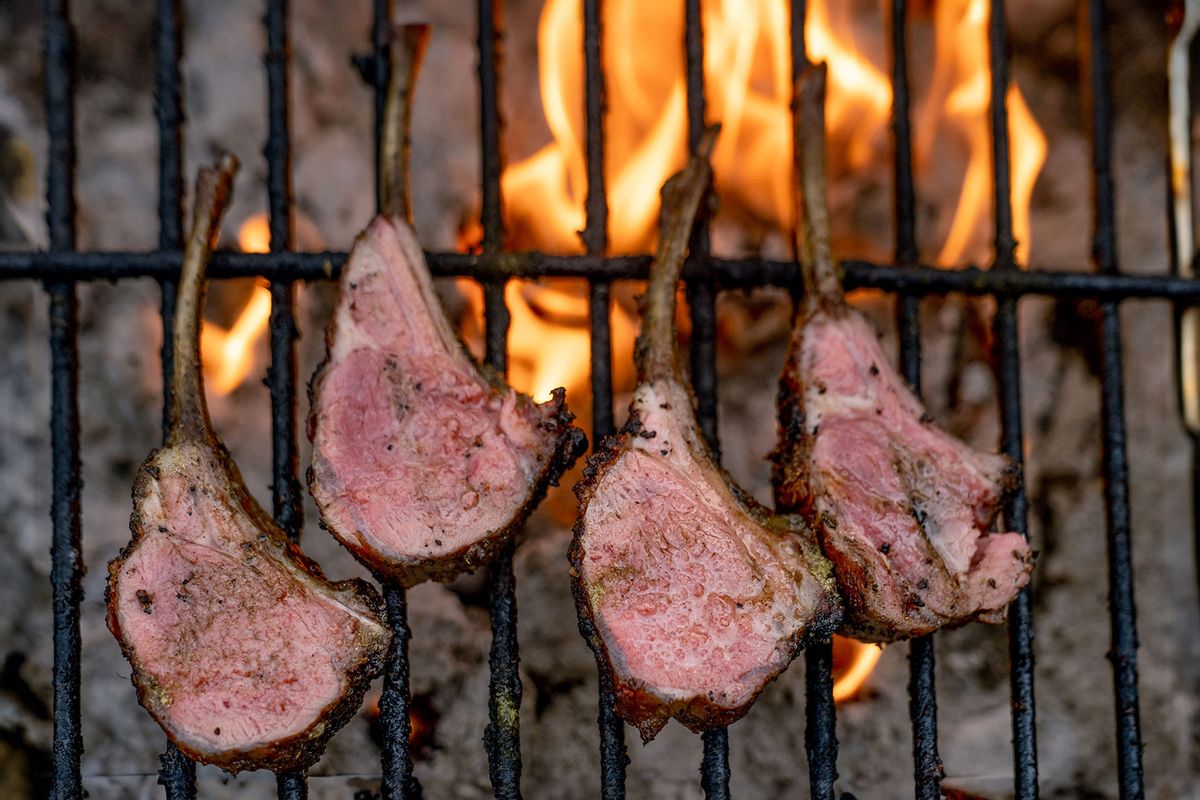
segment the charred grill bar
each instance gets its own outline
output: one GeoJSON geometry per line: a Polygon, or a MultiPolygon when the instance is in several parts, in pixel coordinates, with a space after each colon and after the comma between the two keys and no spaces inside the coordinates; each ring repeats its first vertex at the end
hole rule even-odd
{"type": "MultiPolygon", "coordinates": [[[[1012,708],[1014,783],[1017,800],[1031,800],[1038,797],[1037,758],[1034,694],[1031,587],[1027,585],[1010,606],[1008,619],[1012,708]]],[[[999,273],[1012,273],[1018,270],[1015,260],[1015,241],[1013,236],[1007,111],[1005,102],[1008,86],[1007,49],[1002,0],[990,2],[989,33],[989,60],[991,71],[991,126],[993,154],[995,233],[995,262],[992,269],[999,273]]],[[[1023,469],[1024,459],[1016,298],[1000,298],[993,325],[993,334],[996,341],[1001,415],[1001,448],[1014,464],[1023,469]]],[[[1027,500],[1022,473],[1003,510],[1004,526],[1027,537],[1027,500]]]]}
{"type": "MultiPolygon", "coordinates": [[[[892,35],[890,45],[893,93],[891,129],[894,148],[894,180],[896,237],[895,256],[897,264],[910,267],[917,263],[916,228],[906,44],[907,4],[904,0],[893,0],[890,10],[892,35]]],[[[909,645],[910,675],[908,685],[913,736],[914,781],[917,797],[923,800],[939,800],[944,769],[938,752],[935,677],[935,653],[933,637],[929,635],[912,640],[909,645]]],[[[902,292],[897,299],[897,328],[900,339],[900,369],[905,379],[919,396],[921,389],[919,296],[902,292]]]]}
{"type": "MultiPolygon", "coordinates": [[[[585,203],[586,226],[582,237],[589,256],[603,257],[608,245],[608,216],[607,189],[604,176],[605,160],[604,120],[606,107],[605,86],[602,64],[602,43],[601,0],[584,0],[585,105],[587,188],[585,203]]],[[[611,325],[610,320],[610,284],[590,281],[589,288],[590,363],[592,398],[592,441],[594,446],[615,433],[613,410],[611,325]]],[[[598,722],[600,736],[601,776],[601,800],[619,800],[625,796],[625,775],[628,758],[626,752],[624,722],[615,712],[615,700],[611,677],[605,670],[599,670],[598,722]]],[[[581,620],[581,633],[590,641],[595,634],[591,621],[581,620]]]]}
{"type": "MultiPolygon", "coordinates": [[[[1111,159],[1112,125],[1103,1],[1089,0],[1086,72],[1093,136],[1095,274],[1019,269],[1014,258],[1005,96],[1008,82],[1002,2],[991,2],[990,47],[996,246],[993,269],[940,270],[917,264],[905,33],[906,1],[890,3],[896,191],[896,265],[845,262],[846,285],[897,292],[902,370],[913,385],[919,383],[919,297],[952,292],[995,295],[1003,451],[1019,462],[1023,451],[1016,302],[1027,293],[1101,301],[1103,470],[1108,527],[1113,662],[1121,798],[1143,797],[1136,663],[1136,637],[1118,307],[1125,298],[1158,298],[1184,305],[1200,303],[1200,283],[1181,277],[1122,275],[1117,268],[1111,159]]],[[[0,254],[0,280],[42,279],[50,298],[53,496],[52,567],[54,639],[54,799],[82,798],[80,711],[80,484],[77,281],[152,276],[162,284],[164,388],[169,393],[171,320],[182,245],[182,20],[179,0],[157,2],[155,107],[159,136],[159,250],[147,253],[75,253],[73,47],[68,0],[43,0],[48,161],[46,170],[48,251],[0,254]]],[[[432,254],[430,264],[437,275],[468,275],[485,284],[487,360],[503,372],[508,321],[503,288],[510,277],[567,276],[589,280],[595,441],[613,431],[609,285],[615,280],[646,277],[648,256],[607,258],[607,203],[603,175],[604,76],[601,65],[601,0],[583,0],[588,173],[586,256],[505,252],[500,188],[499,0],[478,0],[483,247],[479,254],[432,254]]],[[[345,253],[291,253],[291,190],[287,98],[288,50],[285,0],[266,1],[269,136],[267,146],[271,253],[218,255],[211,277],[262,276],[272,282],[271,363],[268,376],[273,408],[273,497],[276,518],[294,536],[301,528],[296,432],[295,281],[335,278],[345,253]]],[[[725,288],[777,285],[799,290],[799,274],[792,262],[712,258],[702,225],[684,273],[693,319],[692,376],[706,433],[715,440],[715,294],[725,288]]],[[[495,795],[504,798],[520,797],[519,676],[511,547],[492,566],[490,588],[493,628],[488,756],[495,795]]],[[[1009,611],[1012,699],[1015,796],[1024,800],[1038,797],[1030,592],[1026,588],[1009,611]]],[[[398,638],[386,677],[380,716],[387,735],[383,754],[384,797],[415,797],[408,746],[407,624],[404,591],[387,586],[389,617],[398,638]]],[[[914,772],[918,798],[938,797],[940,788],[932,641],[924,638],[910,644],[914,772]]],[[[809,653],[807,737],[813,797],[832,798],[836,775],[836,739],[829,649],[816,646],[809,653]]],[[[600,684],[601,796],[624,797],[625,750],[623,723],[613,714],[611,686],[600,684]]],[[[689,141],[694,142],[705,122],[700,2],[685,0],[689,141]]],[[[728,738],[724,730],[705,735],[701,783],[711,798],[729,797],[728,738]]],[[[375,0],[374,57],[364,62],[364,74],[375,87],[377,120],[388,73],[389,2],[375,0]]],[[[195,798],[195,765],[168,746],[159,776],[168,798],[195,798]]],[[[1022,485],[1005,509],[1006,527],[1026,534],[1027,502],[1022,485]]],[[[794,69],[804,62],[804,1],[792,2],[794,69]]],[[[305,797],[304,776],[290,773],[278,779],[281,797],[305,797]]]]}
{"type": "MultiPolygon", "coordinates": [[[[180,0],[158,0],[155,22],[156,55],[155,109],[159,140],[159,182],[158,191],[159,249],[182,250],[184,238],[182,200],[184,190],[182,152],[183,111],[181,66],[183,51],[182,28],[182,9],[180,0]]],[[[161,354],[163,397],[163,442],[168,441],[174,367],[174,318],[178,283],[175,277],[159,278],[163,338],[161,354]]],[[[168,800],[190,800],[195,797],[195,764],[178,750],[173,743],[169,742],[160,759],[159,781],[168,800]]]]}

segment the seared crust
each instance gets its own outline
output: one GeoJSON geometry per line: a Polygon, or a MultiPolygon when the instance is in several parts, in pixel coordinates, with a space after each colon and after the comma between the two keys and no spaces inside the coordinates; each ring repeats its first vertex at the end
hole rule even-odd
{"type": "Polygon", "coordinates": [[[586,512],[589,504],[604,475],[630,447],[633,439],[643,433],[643,425],[636,408],[631,408],[629,419],[616,436],[606,437],[596,452],[588,457],[582,480],[573,487],[579,502],[579,509],[568,554],[572,584],[581,634],[594,654],[601,676],[613,687],[618,715],[638,728],[644,742],[649,742],[673,717],[696,733],[729,725],[744,716],[762,691],[785,670],[788,663],[811,642],[827,639],[841,623],[842,609],[833,578],[808,526],[800,516],[774,514],[738,487],[725,470],[718,467],[708,446],[700,441],[701,458],[719,471],[723,480],[745,512],[759,525],[785,533],[800,534],[805,560],[826,589],[822,604],[815,612],[811,622],[803,631],[787,640],[788,658],[746,702],[734,708],[719,705],[713,696],[696,696],[685,702],[665,700],[641,681],[624,679],[617,674],[603,639],[597,631],[591,597],[582,579],[586,512]]]}
{"type": "MultiPolygon", "coordinates": [[[[383,557],[373,549],[356,547],[351,543],[359,539],[355,532],[340,530],[332,521],[314,488],[315,474],[311,465],[307,472],[307,479],[321,518],[322,527],[331,531],[342,546],[383,581],[390,581],[409,588],[427,580],[448,581],[465,572],[470,573],[487,564],[519,533],[530,515],[543,500],[550,486],[557,486],[561,478],[587,449],[587,439],[583,431],[571,424],[575,416],[565,406],[565,390],[560,387],[553,391],[551,400],[556,410],[553,418],[543,425],[555,433],[555,448],[532,483],[528,497],[514,516],[502,527],[491,531],[464,547],[445,555],[426,558],[396,559],[383,557]]],[[[531,399],[521,393],[518,403],[533,403],[531,399]]],[[[321,378],[314,376],[314,385],[321,378]]]]}
{"type": "MultiPolygon", "coordinates": [[[[825,304],[808,310],[799,309],[794,320],[787,358],[778,386],[777,407],[781,431],[778,444],[769,456],[777,506],[781,510],[803,516],[818,535],[826,556],[832,561],[839,592],[845,604],[845,613],[838,632],[863,642],[882,643],[901,641],[945,628],[952,629],[977,620],[999,622],[987,608],[951,621],[927,609],[921,599],[924,588],[898,574],[892,576],[904,589],[911,602],[905,612],[911,627],[907,630],[899,630],[880,621],[873,597],[881,590],[861,563],[877,557],[877,553],[861,553],[861,562],[843,558],[838,549],[825,544],[837,534],[837,522],[815,508],[816,497],[808,490],[811,484],[810,467],[816,438],[806,424],[805,386],[801,378],[801,363],[809,319],[818,314],[839,318],[850,312],[843,305],[825,304]]],[[[1019,483],[1020,468],[1004,454],[1002,467],[997,482],[999,494],[984,527],[993,525],[1006,499],[1019,483]]],[[[941,559],[934,559],[942,570],[941,559]]]]}
{"type": "MultiPolygon", "coordinates": [[[[318,761],[331,737],[356,715],[371,681],[382,673],[391,639],[390,630],[383,624],[386,614],[384,602],[376,589],[361,578],[327,584],[330,592],[343,598],[349,604],[362,604],[379,622],[376,636],[366,625],[360,628],[359,652],[363,656],[348,668],[345,692],[314,717],[314,724],[298,734],[265,747],[216,751],[200,748],[195,743],[172,735],[166,713],[171,703],[152,676],[143,668],[137,651],[130,646],[120,627],[117,600],[121,568],[148,535],[140,511],[142,502],[150,492],[150,485],[159,475],[159,461],[170,449],[154,450],[139,469],[132,489],[133,509],[130,520],[131,540],[109,564],[105,594],[107,626],[115,637],[132,668],[131,678],[140,702],[163,728],[172,742],[191,759],[233,772],[261,769],[284,771],[308,768],[318,761]]],[[[315,578],[324,581],[325,577],[319,565],[304,554],[245,489],[237,467],[222,443],[214,440],[205,442],[228,472],[221,473],[226,488],[265,536],[260,544],[315,578]]]]}
{"type": "MultiPolygon", "coordinates": [[[[504,525],[492,530],[458,550],[425,558],[406,558],[386,557],[372,549],[354,546],[361,538],[356,530],[344,530],[334,519],[316,486],[317,476],[311,463],[306,472],[306,479],[321,519],[321,527],[331,532],[342,546],[383,581],[389,581],[409,588],[428,580],[442,582],[450,580],[465,572],[470,573],[486,565],[517,536],[531,514],[545,497],[550,486],[557,486],[561,478],[587,449],[587,438],[583,431],[572,424],[576,416],[566,407],[565,388],[553,389],[549,402],[554,413],[541,422],[542,429],[554,435],[553,451],[531,483],[529,494],[518,510],[504,525]]],[[[325,380],[334,366],[332,355],[338,332],[339,315],[335,310],[325,330],[326,354],[309,381],[308,390],[310,411],[307,420],[307,434],[310,441],[315,441],[321,406],[319,401],[325,380]]],[[[463,359],[473,365],[495,393],[515,392],[518,405],[525,407],[536,405],[531,397],[511,388],[500,374],[489,366],[476,363],[459,336],[454,335],[454,346],[463,359]]],[[[365,229],[354,241],[354,250],[363,244],[369,233],[365,229]]],[[[336,307],[340,307],[345,288],[339,280],[336,307]]],[[[434,313],[445,314],[440,306],[434,313]]]]}

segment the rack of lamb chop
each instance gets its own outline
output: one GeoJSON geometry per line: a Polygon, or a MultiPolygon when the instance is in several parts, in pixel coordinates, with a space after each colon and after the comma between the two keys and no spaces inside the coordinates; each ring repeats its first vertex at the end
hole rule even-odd
{"type": "Polygon", "coordinates": [[[408,117],[423,35],[410,28],[408,41],[393,54],[393,69],[408,69],[405,75],[394,75],[385,114],[380,168],[382,212],[359,236],[341,273],[339,302],[327,333],[328,356],[311,380],[308,434],[314,446],[308,481],[325,527],[358,559],[383,578],[408,587],[428,579],[447,580],[485,564],[516,536],[531,511],[586,448],[586,437],[572,422],[562,387],[540,404],[509,386],[494,369],[476,364],[464,347],[442,307],[411,223],[411,202],[408,187],[408,117]]]}
{"type": "Polygon", "coordinates": [[[184,259],[174,331],[174,376],[168,445],[152,453],[139,470],[133,489],[132,541],[110,565],[106,596],[109,626],[129,661],[139,699],[179,749],[193,759],[232,771],[263,768],[278,771],[304,768],[318,760],[329,738],[354,715],[372,678],[380,674],[391,634],[381,621],[383,602],[372,586],[358,579],[331,584],[247,491],[236,466],[212,428],[203,392],[199,347],[199,319],[204,297],[204,272],[231,192],[236,160],[227,155],[216,170],[202,169],[197,181],[194,222],[184,259]]]}
{"type": "Polygon", "coordinates": [[[796,248],[802,263],[805,293],[797,311],[779,392],[781,439],[772,459],[778,506],[804,514],[819,535],[823,551],[831,559],[846,607],[843,631],[863,641],[884,642],[918,636],[974,620],[1002,623],[1009,603],[1028,581],[1034,560],[1029,545],[1018,533],[989,533],[1005,492],[1015,479],[1015,469],[1005,456],[975,451],[935,425],[914,393],[888,364],[870,322],[844,303],[839,267],[832,257],[825,181],[824,122],[825,66],[810,68],[799,82],[794,134],[797,157],[797,211],[805,220],[796,248]]]}
{"type": "Polygon", "coordinates": [[[707,158],[717,131],[710,129],[686,169],[669,180],[662,192],[662,225],[645,304],[643,329],[635,348],[639,378],[625,427],[590,460],[583,481],[574,488],[581,502],[570,557],[581,629],[615,688],[617,712],[650,741],[672,716],[696,732],[722,726],[742,717],[766,684],[785,669],[809,637],[828,637],[841,616],[831,569],[802,517],[774,515],[739,489],[717,464],[697,425],[691,391],[678,365],[675,343],[676,292],[692,224],[712,177],[707,158]]]}

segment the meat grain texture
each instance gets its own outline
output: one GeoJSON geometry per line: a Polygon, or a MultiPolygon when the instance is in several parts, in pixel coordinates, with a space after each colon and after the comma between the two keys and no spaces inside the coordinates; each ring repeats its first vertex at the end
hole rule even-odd
{"type": "Polygon", "coordinates": [[[132,667],[132,679],[141,702],[188,757],[233,771],[256,769],[288,770],[307,767],[319,758],[328,739],[355,713],[372,678],[380,674],[391,636],[382,622],[383,604],[376,591],[360,579],[331,584],[246,490],[236,466],[211,428],[200,378],[197,317],[203,300],[203,270],[230,188],[234,163],[226,160],[219,173],[204,171],[198,184],[196,224],[185,261],[175,333],[176,344],[171,433],[167,446],[151,454],[138,473],[133,490],[132,541],[110,565],[107,592],[108,624],[132,667]]]}
{"type": "Polygon", "coordinates": [[[823,114],[824,68],[811,70],[800,86],[802,121],[797,121],[797,152],[803,154],[803,202],[808,233],[805,243],[806,296],[798,309],[778,396],[782,438],[774,456],[774,480],[780,507],[803,513],[820,536],[822,549],[832,561],[846,608],[843,631],[863,641],[884,642],[918,636],[971,621],[1003,622],[1010,602],[1028,581],[1034,560],[1028,544],[1020,534],[990,532],[1004,495],[1016,478],[1015,466],[1002,455],[977,452],[936,426],[912,391],[889,364],[867,319],[843,302],[839,272],[828,247],[828,213],[825,203],[823,114]]]}
{"type": "Polygon", "coordinates": [[[692,394],[678,371],[674,349],[675,293],[689,230],[711,172],[699,156],[664,189],[664,222],[659,252],[653,267],[643,331],[637,350],[639,377],[626,426],[590,462],[577,492],[581,504],[570,556],[582,631],[615,688],[617,712],[650,740],[673,716],[695,732],[729,724],[743,716],[766,684],[786,668],[809,637],[828,635],[839,621],[840,609],[829,565],[801,517],[775,515],[741,492],[717,464],[694,419],[692,394]]]}
{"type": "Polygon", "coordinates": [[[380,575],[410,586],[427,579],[444,580],[483,564],[513,538],[532,509],[586,448],[584,433],[572,425],[562,388],[541,405],[506,385],[496,373],[478,367],[464,349],[441,308],[421,249],[409,225],[397,216],[379,216],[358,239],[342,274],[340,299],[328,335],[328,358],[313,377],[309,434],[314,452],[308,480],[325,526],[362,562],[380,575]]]}

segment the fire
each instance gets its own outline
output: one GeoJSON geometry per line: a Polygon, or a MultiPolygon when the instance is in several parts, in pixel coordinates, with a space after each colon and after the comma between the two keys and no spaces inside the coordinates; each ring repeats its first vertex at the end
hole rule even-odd
{"type": "Polygon", "coordinates": [[[840,703],[854,698],[863,686],[882,655],[883,650],[880,646],[865,644],[848,638],[834,636],[834,668],[835,682],[832,692],[834,701],[840,703]]]}
{"type": "MultiPolygon", "coordinates": [[[[701,4],[705,43],[704,68],[709,118],[724,125],[713,159],[717,188],[725,202],[782,231],[792,226],[789,13],[787,0],[706,0],[701,4]]],[[[614,0],[604,6],[606,39],[623,43],[604,52],[608,110],[605,133],[611,252],[645,252],[653,242],[660,184],[685,162],[686,86],[683,68],[683,4],[614,0]]],[[[955,209],[936,261],[956,266],[980,254],[988,239],[991,192],[990,90],[985,0],[940,0],[933,15],[936,55],[934,72],[916,121],[916,149],[922,174],[945,171],[946,154],[961,150],[966,157],[955,209]]],[[[538,32],[541,99],[553,141],[504,172],[502,183],[510,232],[519,245],[557,253],[579,253],[587,185],[584,154],[582,18],[579,0],[546,0],[538,32]]],[[[830,86],[827,113],[832,149],[843,167],[855,170],[886,154],[892,93],[889,78],[866,52],[883,53],[883,18],[863,19],[850,4],[816,0],[808,4],[806,42],[810,58],[829,62],[830,86]]],[[[1046,140],[1015,85],[1008,92],[1014,219],[1018,262],[1027,262],[1029,247],[1029,200],[1046,154],[1046,140]]]]}
{"type": "MultiPolygon", "coordinates": [[[[550,398],[553,389],[565,386],[572,398],[572,409],[580,409],[590,376],[590,334],[588,298],[578,281],[553,281],[541,282],[513,280],[506,285],[505,298],[511,317],[508,351],[508,382],[540,403],[550,398]]],[[[460,278],[456,285],[469,304],[463,318],[468,326],[464,333],[467,341],[479,345],[483,340],[481,325],[484,316],[483,295],[477,283],[460,278]]],[[[631,353],[639,324],[619,303],[611,303],[610,320],[613,353],[631,353]]],[[[619,388],[632,377],[632,370],[614,363],[614,382],[619,388]]]]}
{"type": "MultiPolygon", "coordinates": [[[[254,346],[267,328],[271,310],[271,296],[266,281],[259,281],[255,286],[252,295],[231,327],[227,330],[207,321],[202,324],[201,349],[206,386],[217,395],[227,395],[239,386],[247,377],[255,365],[254,346]]],[[[270,234],[266,214],[258,214],[246,220],[238,233],[238,246],[244,252],[269,252],[270,234]]]]}
{"type": "MultiPolygon", "coordinates": [[[[990,119],[988,113],[991,99],[986,41],[988,16],[986,0],[938,3],[935,20],[937,58],[930,97],[918,122],[918,147],[932,140],[932,134],[943,122],[968,143],[969,159],[954,217],[936,261],[945,267],[959,264],[981,245],[982,221],[990,210],[992,179],[990,119]],[[981,47],[963,46],[962,42],[981,42],[981,47]]],[[[1011,86],[1005,100],[1009,114],[1014,236],[1018,243],[1016,254],[1018,263],[1028,262],[1030,231],[1029,209],[1033,188],[1047,153],[1047,142],[1017,87],[1011,86]]]]}

